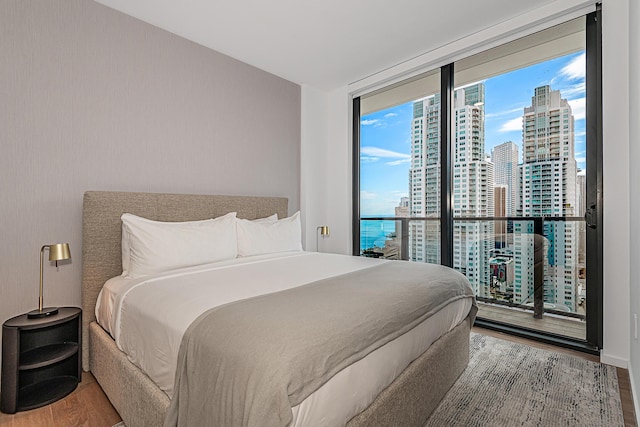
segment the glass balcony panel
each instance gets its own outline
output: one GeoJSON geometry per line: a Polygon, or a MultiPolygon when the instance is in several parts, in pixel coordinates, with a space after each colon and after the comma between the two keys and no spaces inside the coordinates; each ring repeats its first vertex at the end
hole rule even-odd
{"type": "Polygon", "coordinates": [[[586,339],[586,324],[585,319],[586,297],[585,270],[586,230],[583,218],[550,217],[545,220],[541,218],[523,219],[512,217],[507,220],[496,221],[492,219],[477,218],[454,219],[454,253],[462,253],[461,259],[454,260],[454,267],[468,277],[479,301],[478,317],[578,339],[586,339]]]}
{"type": "MultiPolygon", "coordinates": [[[[586,339],[585,311],[587,302],[585,253],[586,249],[586,227],[584,219],[573,217],[529,218],[515,217],[493,217],[471,218],[455,217],[454,222],[453,255],[453,267],[467,276],[476,295],[479,307],[478,317],[578,339],[586,339]]],[[[361,255],[379,258],[412,260],[418,262],[440,263],[440,222],[438,218],[381,217],[361,219],[361,255]]]]}

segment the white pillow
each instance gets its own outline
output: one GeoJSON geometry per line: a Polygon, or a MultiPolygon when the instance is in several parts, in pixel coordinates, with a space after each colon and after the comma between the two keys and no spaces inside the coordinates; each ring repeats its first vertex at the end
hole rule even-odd
{"type": "Polygon", "coordinates": [[[250,220],[255,223],[259,223],[274,222],[278,220],[278,216],[277,213],[267,217],[250,220]]]}
{"type": "Polygon", "coordinates": [[[123,274],[132,277],[140,277],[174,269],[231,259],[237,257],[237,248],[236,213],[232,212],[218,218],[200,221],[180,222],[160,222],[147,219],[126,213],[122,215],[122,238],[123,274]]]}
{"type": "Polygon", "coordinates": [[[127,227],[125,225],[124,220],[125,216],[130,221],[134,221],[139,220],[143,222],[154,224],[194,224],[202,222],[210,221],[210,219],[200,221],[182,222],[176,222],[170,223],[151,220],[131,214],[124,213],[121,218],[122,220],[121,255],[122,259],[123,276],[127,276],[129,268],[130,254],[129,232],[127,227]]]}
{"type": "Polygon", "coordinates": [[[275,221],[253,221],[241,219],[236,219],[238,242],[238,256],[248,256],[289,251],[302,251],[300,213],[296,212],[295,214],[287,218],[275,221]]]}
{"type": "MultiPolygon", "coordinates": [[[[123,271],[122,276],[128,276],[130,254],[129,234],[126,230],[123,222],[122,232],[121,247],[122,265],[123,271]]],[[[277,213],[266,217],[253,220],[251,221],[255,222],[273,222],[278,220],[278,216],[277,213]]],[[[158,221],[146,220],[145,218],[137,217],[131,214],[126,214],[128,215],[148,221],[152,222],[156,222],[158,221]]],[[[195,223],[203,221],[194,221],[186,223],[195,223]]],[[[209,220],[203,220],[206,221],[211,221],[209,220]]]]}

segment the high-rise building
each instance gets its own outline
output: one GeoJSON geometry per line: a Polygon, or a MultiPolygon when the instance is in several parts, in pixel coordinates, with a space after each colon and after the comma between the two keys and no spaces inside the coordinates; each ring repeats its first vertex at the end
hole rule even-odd
{"type": "MultiPolygon", "coordinates": [[[[494,184],[494,216],[499,217],[503,217],[507,216],[508,195],[508,186],[501,184],[494,184]]],[[[507,221],[495,221],[495,231],[496,235],[500,235],[504,236],[507,232],[507,221]]],[[[506,243],[506,237],[502,237],[500,240],[506,243]]]]}
{"type": "Polygon", "coordinates": [[[583,170],[579,170],[576,176],[576,200],[577,212],[574,214],[579,217],[584,217],[586,210],[586,172],[583,170]]]}
{"type": "MultiPolygon", "coordinates": [[[[577,213],[576,204],[576,164],[574,152],[574,120],[570,106],[557,90],[552,90],[549,85],[536,88],[530,107],[525,108],[523,118],[523,164],[519,166],[522,197],[519,209],[520,215],[535,217],[558,217],[573,216],[577,213]]],[[[549,303],[563,305],[572,311],[576,310],[576,276],[578,249],[576,222],[557,220],[551,218],[544,221],[545,250],[546,258],[545,265],[544,300],[549,303]]],[[[515,276],[522,278],[514,284],[514,299],[518,302],[529,302],[533,294],[533,253],[528,248],[533,248],[533,223],[520,221],[514,223],[515,276]]]]}
{"type": "MultiPolygon", "coordinates": [[[[455,127],[453,175],[453,217],[494,217],[494,164],[486,160],[485,149],[484,114],[485,88],[482,82],[459,89],[454,92],[454,121],[455,127]]],[[[477,296],[490,298],[491,284],[490,256],[494,246],[494,221],[484,221],[454,220],[453,229],[453,267],[467,276],[477,296]]]]}
{"type": "Polygon", "coordinates": [[[398,206],[395,207],[395,217],[409,217],[410,215],[410,201],[409,197],[402,197],[398,206]]]}
{"type": "Polygon", "coordinates": [[[409,259],[423,262],[440,263],[440,225],[438,220],[440,215],[440,95],[436,94],[413,103],[413,110],[411,150],[411,166],[409,172],[409,196],[410,216],[432,218],[432,220],[411,222],[410,228],[409,259]]]}
{"type": "Polygon", "coordinates": [[[518,146],[510,140],[494,147],[491,152],[491,160],[494,164],[494,173],[495,185],[504,185],[507,187],[505,216],[515,216],[518,197],[518,171],[519,153],[518,146]]]}
{"type": "MultiPolygon", "coordinates": [[[[455,127],[453,149],[453,217],[490,217],[494,215],[494,195],[493,191],[494,175],[493,163],[485,159],[484,148],[484,84],[478,83],[454,91],[454,121],[455,127]]],[[[440,216],[440,102],[439,94],[413,103],[412,142],[409,191],[412,216],[435,218],[440,216]]],[[[494,227],[492,221],[454,221],[453,266],[467,276],[478,296],[489,296],[491,283],[489,261],[490,253],[493,248],[494,227]]],[[[413,261],[439,262],[439,221],[434,221],[412,222],[410,230],[410,245],[409,256],[413,261]]]]}

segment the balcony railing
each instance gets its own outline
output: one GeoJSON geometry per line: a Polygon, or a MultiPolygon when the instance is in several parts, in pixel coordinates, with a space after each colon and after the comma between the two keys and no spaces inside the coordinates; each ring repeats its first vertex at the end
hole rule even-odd
{"type": "MultiPolygon", "coordinates": [[[[584,256],[585,220],[581,217],[454,217],[454,259],[460,265],[453,265],[474,280],[478,301],[505,307],[517,308],[533,312],[533,318],[541,318],[544,313],[580,320],[585,320],[586,297],[584,256]],[[523,267],[520,273],[527,272],[527,277],[513,277],[516,260],[523,267]],[[460,253],[456,253],[455,239],[460,242],[460,253]],[[556,304],[558,299],[570,302],[570,305],[556,304]],[[465,224],[484,224],[480,227],[465,227],[465,224]],[[557,261],[565,259],[570,261],[568,266],[557,261]],[[559,224],[573,224],[573,227],[559,227],[559,224]],[[519,298],[515,297],[517,284],[520,290],[519,298]],[[553,295],[545,295],[545,287],[553,295]],[[461,253],[469,249],[473,254],[461,253]],[[571,278],[564,277],[570,272],[571,278]],[[547,273],[557,273],[554,277],[547,273]],[[570,294],[560,296],[561,292],[570,294]]],[[[386,234],[383,241],[378,240],[373,246],[364,239],[366,247],[360,247],[360,255],[403,260],[426,261],[416,256],[416,248],[421,246],[424,254],[429,253],[432,262],[439,262],[439,257],[434,261],[434,254],[439,255],[439,217],[360,217],[362,231],[372,228],[363,226],[368,222],[395,221],[395,229],[386,234]],[[417,227],[416,224],[434,224],[429,227],[417,227]]]]}

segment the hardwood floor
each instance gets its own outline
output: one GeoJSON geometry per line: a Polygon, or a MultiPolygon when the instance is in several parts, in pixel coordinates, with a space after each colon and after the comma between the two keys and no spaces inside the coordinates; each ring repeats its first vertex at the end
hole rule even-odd
{"type": "Polygon", "coordinates": [[[617,372],[624,418],[626,427],[637,427],[637,420],[634,408],[634,405],[632,397],[630,380],[627,369],[617,368],[617,372]]]}
{"type": "MultiPolygon", "coordinates": [[[[80,426],[93,427],[110,427],[121,420],[118,414],[107,399],[102,390],[90,373],[83,373],[82,381],[73,393],[59,401],[44,407],[11,415],[0,413],[0,427],[35,427],[39,426],[70,427],[80,426]]],[[[594,362],[600,361],[597,356],[557,347],[485,329],[474,327],[473,331],[479,333],[548,350],[570,354],[594,362]]],[[[618,368],[617,372],[619,384],[624,417],[626,427],[636,427],[637,425],[631,393],[631,388],[627,370],[618,368]]]]}
{"type": "Polygon", "coordinates": [[[52,404],[39,408],[11,415],[0,413],[0,427],[36,427],[40,426],[67,427],[83,426],[88,427],[110,427],[122,420],[107,398],[91,373],[83,373],[82,380],[74,391],[66,397],[52,404]]]}

